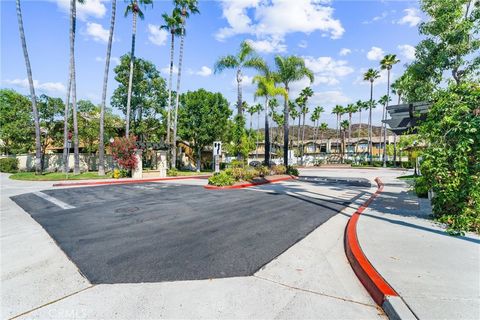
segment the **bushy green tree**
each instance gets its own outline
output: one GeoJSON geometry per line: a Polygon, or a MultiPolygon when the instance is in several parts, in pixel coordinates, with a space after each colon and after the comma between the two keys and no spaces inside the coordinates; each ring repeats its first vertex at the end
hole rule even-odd
{"type": "Polygon", "coordinates": [[[224,98],[222,94],[209,92],[204,89],[200,89],[196,91],[189,91],[181,95],[180,99],[179,118],[179,136],[183,139],[192,143],[197,163],[197,171],[200,171],[201,159],[201,153],[204,147],[212,145],[214,141],[223,139],[227,130],[228,120],[232,112],[229,108],[228,101],[224,98]]]}
{"type": "Polygon", "coordinates": [[[420,128],[421,137],[426,140],[428,147],[423,153],[422,172],[428,184],[435,193],[433,200],[433,213],[443,222],[447,223],[452,232],[470,230],[480,232],[480,109],[480,85],[471,83],[466,83],[459,86],[452,85],[447,89],[437,92],[434,97],[434,101],[427,118],[420,128]]]}

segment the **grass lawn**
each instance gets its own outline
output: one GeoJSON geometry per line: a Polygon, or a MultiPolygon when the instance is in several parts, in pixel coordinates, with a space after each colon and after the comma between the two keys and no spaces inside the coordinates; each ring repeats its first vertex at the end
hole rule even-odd
{"type": "MultiPolygon", "coordinates": [[[[18,180],[37,181],[56,181],[67,180],[66,174],[60,172],[46,173],[40,175],[36,175],[35,172],[18,172],[10,176],[10,179],[18,180]]],[[[73,175],[73,173],[68,173],[68,180],[75,180],[94,179],[100,179],[111,178],[107,175],[103,176],[98,176],[98,172],[86,172],[78,175],[73,175]]]]}

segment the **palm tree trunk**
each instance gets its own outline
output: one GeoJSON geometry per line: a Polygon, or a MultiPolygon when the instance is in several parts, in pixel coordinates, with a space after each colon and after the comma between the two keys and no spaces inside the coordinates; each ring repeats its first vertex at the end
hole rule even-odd
{"type": "Polygon", "coordinates": [[[368,126],[368,152],[370,159],[370,163],[372,166],[373,162],[373,156],[372,151],[373,153],[372,133],[372,113],[373,93],[373,83],[371,80],[370,97],[369,111],[368,126]]]}
{"type": "Polygon", "coordinates": [[[256,141],[256,154],[255,159],[258,160],[258,149],[259,139],[259,135],[258,130],[259,132],[260,115],[260,109],[258,109],[257,116],[257,124],[256,141]]]}
{"type": "Polygon", "coordinates": [[[301,114],[298,114],[298,119],[297,136],[297,163],[299,162],[300,152],[300,143],[301,121],[301,114]]]}
{"type": "Polygon", "coordinates": [[[176,101],[174,118],[173,139],[172,152],[171,167],[176,169],[176,163],[177,151],[176,147],[177,137],[177,130],[178,112],[179,104],[180,90],[181,72],[182,68],[183,58],[184,43],[185,35],[184,31],[185,25],[182,25],[182,29],[180,45],[179,52],[179,62],[177,78],[177,84],[176,101]]]}
{"type": "Polygon", "coordinates": [[[283,149],[284,153],[283,155],[284,165],[288,167],[288,152],[289,132],[289,124],[288,126],[289,120],[289,112],[288,99],[289,89],[288,84],[285,84],[286,95],[284,101],[284,144],[283,149]]]}
{"type": "MultiPolygon", "coordinates": [[[[76,22],[76,0],[71,0],[71,9],[70,42],[70,74],[71,78],[70,80],[71,84],[72,104],[73,123],[74,161],[74,174],[80,174],[79,161],[78,128],[77,109],[76,100],[76,82],[75,65],[74,46],[75,42],[76,22]]],[[[68,132],[67,135],[68,138],[68,132]]]]}
{"type": "MultiPolygon", "coordinates": [[[[169,149],[168,154],[168,155],[171,159],[171,151],[172,153],[171,146],[171,109],[172,87],[173,77],[174,55],[174,41],[175,35],[173,29],[171,32],[171,36],[170,59],[170,63],[169,80],[168,94],[167,117],[167,145],[169,149]]],[[[170,158],[169,160],[168,158],[167,163],[169,162],[170,158]]]]}
{"type": "Polygon", "coordinates": [[[268,107],[268,96],[265,100],[265,133],[264,131],[265,139],[265,147],[264,145],[265,151],[265,155],[264,159],[265,163],[269,168],[270,166],[270,137],[269,126],[268,107]]]}
{"type": "Polygon", "coordinates": [[[40,135],[40,127],[39,118],[36,101],[36,97],[34,87],[32,72],[28,53],[23,25],[23,20],[22,16],[20,0],[16,0],[16,7],[19,30],[26,68],[29,85],[31,104],[32,102],[32,111],[34,120],[35,132],[35,155],[36,153],[35,162],[35,174],[41,174],[42,170],[41,161],[42,157],[40,135]]]}
{"type": "Polygon", "coordinates": [[[301,165],[305,164],[304,163],[304,154],[305,136],[305,127],[306,113],[303,113],[302,133],[302,137],[301,152],[301,165]]]}
{"type": "Polygon", "coordinates": [[[241,116],[243,116],[242,99],[242,73],[240,68],[238,69],[237,70],[237,76],[236,74],[237,82],[237,114],[241,116]]]}
{"type": "Polygon", "coordinates": [[[115,23],[116,7],[116,0],[112,0],[112,10],[110,27],[105,66],[103,86],[101,107],[100,112],[100,121],[99,144],[99,154],[98,175],[102,176],[105,175],[104,160],[104,118],[106,101],[108,78],[109,70],[112,44],[114,28],[115,23]]]}
{"type": "MultiPolygon", "coordinates": [[[[126,120],[126,135],[128,138],[130,131],[130,121],[131,105],[131,101],[133,82],[134,61],[135,57],[134,53],[135,47],[136,31],[137,13],[134,9],[133,13],[132,24],[132,39],[131,44],[130,67],[129,75],[128,90],[127,97],[126,120]]],[[[136,5],[136,0],[135,3],[136,5]]]]}
{"type": "Polygon", "coordinates": [[[346,147],[347,149],[347,155],[348,153],[348,146],[351,145],[351,127],[352,119],[352,115],[353,114],[349,113],[349,126],[348,131],[349,129],[348,136],[348,142],[346,147]]]}
{"type": "MultiPolygon", "coordinates": [[[[382,122],[383,134],[383,167],[386,167],[386,163],[387,159],[386,158],[387,154],[386,150],[387,138],[387,132],[386,123],[382,122]]],[[[390,69],[388,69],[387,76],[387,101],[383,107],[383,115],[382,120],[385,121],[386,119],[386,106],[387,106],[389,102],[390,92],[390,69]]]]}

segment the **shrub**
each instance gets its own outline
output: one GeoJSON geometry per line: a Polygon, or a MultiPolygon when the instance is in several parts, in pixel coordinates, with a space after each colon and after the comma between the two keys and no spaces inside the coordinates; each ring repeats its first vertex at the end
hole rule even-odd
{"type": "Polygon", "coordinates": [[[279,165],[274,167],[273,166],[272,171],[273,173],[278,175],[285,174],[287,170],[287,168],[283,165],[279,165]]]}
{"type": "Polygon", "coordinates": [[[418,197],[423,198],[427,198],[428,196],[428,192],[429,188],[426,179],[422,176],[420,176],[416,178],[414,184],[414,190],[418,197]]]}
{"type": "Polygon", "coordinates": [[[288,166],[286,172],[287,174],[295,176],[299,176],[299,172],[297,168],[292,166],[288,166]]]}
{"type": "Polygon", "coordinates": [[[178,176],[179,173],[177,169],[176,168],[172,168],[167,170],[167,175],[170,176],[178,176]]]}
{"type": "Polygon", "coordinates": [[[234,178],[225,171],[221,171],[221,172],[215,174],[208,179],[208,184],[218,186],[228,186],[233,185],[235,181],[234,178]]]}
{"type": "Polygon", "coordinates": [[[136,148],[136,137],[131,136],[129,137],[117,137],[111,145],[113,159],[115,160],[122,169],[132,170],[136,169],[137,165],[137,158],[135,154],[136,148]]]}
{"type": "Polygon", "coordinates": [[[16,158],[4,158],[0,159],[0,172],[13,173],[17,172],[18,170],[18,159],[16,158]]]}
{"type": "Polygon", "coordinates": [[[129,176],[129,172],[127,170],[123,169],[114,169],[112,172],[112,178],[118,179],[120,178],[124,178],[129,176]]]}
{"type": "Polygon", "coordinates": [[[264,177],[270,175],[270,169],[268,167],[264,166],[258,166],[260,167],[256,167],[257,173],[259,177],[264,177]]]}

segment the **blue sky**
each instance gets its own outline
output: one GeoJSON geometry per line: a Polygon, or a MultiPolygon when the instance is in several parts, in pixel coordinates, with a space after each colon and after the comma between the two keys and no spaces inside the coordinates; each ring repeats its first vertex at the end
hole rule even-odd
{"type": "MultiPolygon", "coordinates": [[[[371,67],[378,68],[379,61],[384,54],[395,53],[402,62],[393,68],[393,78],[399,76],[414,54],[414,47],[420,40],[417,25],[423,18],[416,1],[373,1],[284,0],[280,1],[231,0],[227,1],[199,1],[200,14],[188,19],[182,80],[182,91],[202,88],[223,93],[234,107],[236,92],[233,70],[217,75],[212,73],[213,65],[219,56],[236,52],[241,40],[249,40],[262,56],[272,64],[275,54],[293,54],[305,57],[308,66],[315,72],[316,80],[312,87],[316,93],[309,103],[310,109],[321,104],[327,111],[321,116],[331,127],[335,127],[335,117],[329,113],[334,104],[345,104],[369,97],[369,85],[362,80],[362,72],[371,67]]],[[[68,0],[31,1],[23,0],[22,5],[25,31],[37,92],[64,98],[68,69],[68,43],[69,39],[68,0]]],[[[99,103],[101,94],[106,46],[110,16],[111,1],[87,0],[85,5],[78,5],[78,17],[76,51],[77,81],[77,96],[99,103]]],[[[1,0],[1,87],[14,89],[26,94],[26,73],[19,39],[14,0],[1,0]]],[[[172,1],[154,1],[154,5],[145,9],[145,19],[138,22],[136,56],[152,61],[158,69],[166,72],[169,61],[169,36],[157,27],[162,24],[161,14],[172,10],[172,1]]],[[[124,18],[125,2],[118,0],[116,25],[112,53],[112,69],[121,55],[128,53],[131,39],[131,17],[124,18]]],[[[244,83],[244,100],[252,104],[254,87],[250,82],[254,72],[246,69],[244,83]]],[[[386,93],[386,75],[384,74],[375,87],[375,97],[386,93]]],[[[292,98],[309,82],[303,81],[292,85],[292,98]]],[[[109,96],[117,86],[111,71],[109,83],[109,96]]],[[[373,118],[379,121],[382,112],[378,107],[373,118]]]]}

